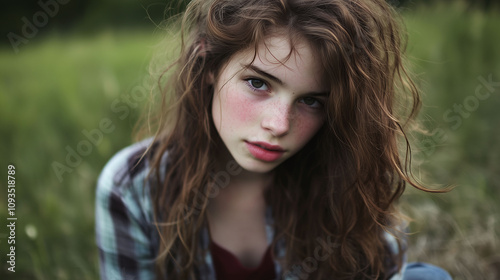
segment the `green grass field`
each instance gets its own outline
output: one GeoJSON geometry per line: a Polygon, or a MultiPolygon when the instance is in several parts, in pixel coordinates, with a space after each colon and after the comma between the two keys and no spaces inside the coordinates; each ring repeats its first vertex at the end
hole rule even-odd
{"type": "MultiPolygon", "coordinates": [[[[133,94],[149,83],[147,67],[159,32],[134,30],[123,31],[107,30],[95,35],[47,36],[21,47],[16,55],[8,45],[0,48],[0,119],[2,167],[6,175],[8,163],[16,166],[16,273],[7,272],[7,229],[0,230],[0,247],[2,266],[1,279],[98,279],[97,251],[94,240],[94,192],[97,176],[107,160],[117,151],[132,142],[132,129],[146,100],[133,94]],[[102,135],[96,145],[86,146],[87,134],[97,135],[97,129],[102,135]]],[[[430,262],[444,267],[457,279],[500,279],[500,273],[500,137],[500,14],[466,10],[463,5],[422,7],[403,11],[409,34],[408,55],[418,84],[424,93],[424,106],[420,117],[431,133],[427,137],[420,136],[414,146],[422,151],[417,158],[421,164],[415,174],[427,183],[458,186],[451,192],[446,194],[426,194],[408,187],[402,201],[402,209],[415,220],[411,225],[409,260],[430,262]]],[[[7,221],[7,200],[3,194],[0,200],[0,219],[7,221]]],[[[0,183],[6,195],[7,184],[4,180],[0,183]]]]}

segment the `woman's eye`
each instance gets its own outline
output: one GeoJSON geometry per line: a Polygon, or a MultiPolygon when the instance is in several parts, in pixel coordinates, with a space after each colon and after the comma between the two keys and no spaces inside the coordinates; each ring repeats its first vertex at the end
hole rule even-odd
{"type": "Polygon", "coordinates": [[[322,105],[322,103],[315,98],[311,97],[304,97],[301,102],[308,106],[315,108],[320,108],[322,105]]]}
{"type": "Polygon", "coordinates": [[[268,88],[265,82],[259,79],[255,79],[251,78],[253,79],[247,79],[248,84],[250,85],[252,89],[259,90],[268,90],[268,88]]]}

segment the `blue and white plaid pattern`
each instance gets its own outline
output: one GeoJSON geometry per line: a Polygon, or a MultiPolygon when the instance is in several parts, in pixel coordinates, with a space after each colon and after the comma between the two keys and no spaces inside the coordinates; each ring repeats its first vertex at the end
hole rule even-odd
{"type": "MultiPolygon", "coordinates": [[[[156,228],[153,223],[153,216],[152,203],[149,195],[150,187],[145,179],[149,171],[147,164],[133,176],[129,176],[129,163],[131,156],[137,154],[149,145],[150,140],[133,145],[119,152],[107,163],[98,180],[96,195],[96,211],[95,216],[97,245],[99,250],[100,272],[101,279],[147,280],[155,278],[155,260],[159,244],[159,238],[156,228]]],[[[200,276],[200,280],[216,280],[215,270],[212,261],[212,257],[208,248],[209,242],[208,230],[205,226],[201,232],[200,243],[202,251],[207,253],[203,257],[206,265],[197,268],[200,276]]],[[[269,207],[266,212],[266,228],[268,244],[272,241],[274,236],[272,215],[269,207]]],[[[279,241],[276,247],[279,258],[285,255],[285,248],[279,241]]],[[[299,277],[286,273],[282,280],[288,280],[299,279],[299,277]]],[[[281,275],[282,271],[280,264],[275,261],[275,267],[276,275],[281,275]]],[[[388,234],[388,240],[392,248],[397,248],[394,238],[388,234]]],[[[401,272],[391,278],[391,280],[401,279],[401,272]]]]}

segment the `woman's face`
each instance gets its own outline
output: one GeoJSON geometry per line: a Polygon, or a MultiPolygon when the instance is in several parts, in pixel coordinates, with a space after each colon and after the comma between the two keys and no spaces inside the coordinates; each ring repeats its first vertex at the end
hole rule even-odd
{"type": "Polygon", "coordinates": [[[216,129],[231,155],[241,167],[251,172],[264,173],[270,171],[299,151],[319,130],[325,119],[323,106],[329,91],[327,85],[322,79],[323,75],[320,62],[306,41],[298,40],[290,57],[291,46],[286,36],[274,36],[266,40],[265,44],[260,44],[255,57],[253,49],[237,53],[222,70],[214,84],[214,97],[212,107],[213,118],[216,129]]]}

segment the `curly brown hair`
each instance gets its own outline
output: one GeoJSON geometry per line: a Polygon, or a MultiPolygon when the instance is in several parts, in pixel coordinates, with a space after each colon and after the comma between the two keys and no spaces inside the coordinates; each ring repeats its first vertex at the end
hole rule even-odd
{"type": "Polygon", "coordinates": [[[406,132],[410,120],[414,119],[420,106],[419,93],[403,66],[402,60],[404,47],[399,20],[393,8],[382,0],[195,0],[190,3],[182,19],[182,36],[180,57],[167,69],[170,79],[162,88],[162,104],[155,141],[152,169],[156,175],[157,186],[152,197],[161,242],[157,263],[159,279],[166,275],[170,279],[195,279],[199,251],[198,236],[206,221],[206,210],[209,196],[198,197],[197,193],[209,193],[215,184],[211,175],[217,147],[221,142],[214,126],[210,109],[214,93],[210,81],[212,74],[216,77],[231,58],[240,51],[254,49],[277,28],[285,29],[292,42],[297,38],[305,38],[320,58],[326,79],[329,83],[330,91],[325,107],[326,121],[322,128],[304,148],[275,169],[275,184],[265,194],[266,201],[272,208],[275,232],[272,248],[280,239],[285,241],[286,253],[285,259],[277,259],[286,271],[312,254],[318,238],[334,240],[338,245],[325,261],[309,274],[310,279],[387,279],[402,263],[404,248],[398,241],[399,253],[394,255],[387,247],[384,233],[390,233],[396,236],[400,234],[401,216],[394,204],[404,191],[406,183],[425,191],[432,191],[416,183],[410,173],[411,151],[406,132]],[[166,153],[168,157],[166,167],[162,160],[166,153]],[[401,156],[399,142],[405,147],[401,156]]]}

